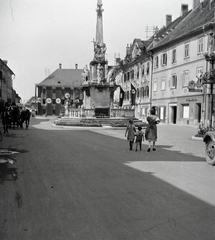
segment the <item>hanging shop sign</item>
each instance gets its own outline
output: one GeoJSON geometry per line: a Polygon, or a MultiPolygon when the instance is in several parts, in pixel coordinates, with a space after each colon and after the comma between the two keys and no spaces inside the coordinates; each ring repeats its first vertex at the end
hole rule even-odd
{"type": "Polygon", "coordinates": [[[202,92],[202,89],[200,89],[199,85],[197,86],[196,82],[192,80],[192,81],[189,82],[188,86],[189,92],[202,92]]]}

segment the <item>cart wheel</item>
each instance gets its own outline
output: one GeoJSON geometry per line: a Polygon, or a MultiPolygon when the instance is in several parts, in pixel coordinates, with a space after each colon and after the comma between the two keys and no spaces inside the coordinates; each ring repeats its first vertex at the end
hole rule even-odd
{"type": "Polygon", "coordinates": [[[211,140],[209,140],[206,144],[205,150],[205,154],[206,160],[208,163],[208,164],[213,165],[215,164],[215,143],[211,140]]]}

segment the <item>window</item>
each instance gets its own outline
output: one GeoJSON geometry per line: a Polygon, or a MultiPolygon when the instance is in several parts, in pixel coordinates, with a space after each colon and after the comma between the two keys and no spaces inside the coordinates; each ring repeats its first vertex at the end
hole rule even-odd
{"type": "Polygon", "coordinates": [[[189,49],[189,43],[187,43],[185,44],[184,53],[184,57],[187,58],[190,56],[189,49]]]}
{"type": "Polygon", "coordinates": [[[149,73],[149,62],[147,63],[147,67],[146,72],[148,76],[149,73]]]}
{"type": "Polygon", "coordinates": [[[134,70],[132,70],[131,73],[131,79],[134,79],[134,70]]]}
{"type": "Polygon", "coordinates": [[[161,80],[161,90],[164,91],[166,87],[166,80],[164,76],[161,80]]]}
{"type": "Polygon", "coordinates": [[[137,79],[139,79],[139,67],[137,70],[137,79]]]}
{"type": "Polygon", "coordinates": [[[197,50],[198,54],[203,53],[204,48],[203,50],[204,46],[203,41],[203,37],[200,37],[198,40],[198,52],[197,50]]]}
{"type": "Polygon", "coordinates": [[[172,54],[172,63],[175,63],[176,61],[176,49],[173,49],[172,54]]]}
{"type": "Polygon", "coordinates": [[[177,75],[175,74],[173,75],[172,75],[170,83],[170,88],[172,88],[176,89],[177,87],[177,75]]]}
{"type": "Polygon", "coordinates": [[[154,79],[153,84],[153,91],[156,92],[157,90],[157,79],[154,79]]]}
{"type": "Polygon", "coordinates": [[[183,118],[189,118],[189,105],[182,105],[183,110],[182,108],[183,112],[183,118]]]}
{"type": "Polygon", "coordinates": [[[127,81],[127,74],[125,72],[124,77],[124,81],[127,81]]]}
{"type": "Polygon", "coordinates": [[[139,95],[139,89],[137,89],[136,99],[137,98],[141,97],[139,95]]]}
{"type": "Polygon", "coordinates": [[[142,87],[141,90],[141,96],[144,97],[144,87],[142,87]]]}
{"type": "Polygon", "coordinates": [[[156,56],[154,62],[154,68],[158,68],[158,63],[159,59],[158,56],[156,56]]]}
{"type": "Polygon", "coordinates": [[[144,69],[144,65],[142,65],[142,76],[144,76],[145,70],[144,69]]]}
{"type": "Polygon", "coordinates": [[[182,85],[184,87],[188,86],[189,80],[189,71],[188,70],[183,72],[182,85]]]}
{"type": "Polygon", "coordinates": [[[149,97],[149,87],[147,85],[145,88],[145,92],[144,96],[147,97],[149,97]]]}
{"type": "Polygon", "coordinates": [[[167,53],[163,53],[161,57],[161,65],[163,66],[167,65],[167,53]]]}

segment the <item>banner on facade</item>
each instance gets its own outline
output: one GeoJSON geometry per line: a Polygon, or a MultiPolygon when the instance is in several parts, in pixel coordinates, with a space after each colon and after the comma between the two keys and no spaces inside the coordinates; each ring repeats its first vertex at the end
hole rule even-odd
{"type": "Polygon", "coordinates": [[[122,107],[124,98],[124,94],[125,94],[123,89],[121,88],[123,87],[120,87],[120,91],[119,102],[119,106],[122,107]]]}
{"type": "Polygon", "coordinates": [[[61,99],[59,98],[57,98],[56,101],[57,104],[60,104],[61,103],[61,99]]]}
{"type": "Polygon", "coordinates": [[[131,82],[131,104],[132,106],[135,105],[136,93],[136,89],[131,82]]]}
{"type": "Polygon", "coordinates": [[[52,102],[50,98],[47,98],[46,101],[47,104],[50,104],[52,102]]]}

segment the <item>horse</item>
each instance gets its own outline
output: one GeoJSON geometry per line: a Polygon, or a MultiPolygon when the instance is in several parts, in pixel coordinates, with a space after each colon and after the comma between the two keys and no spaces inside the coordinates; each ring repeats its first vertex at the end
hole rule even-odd
{"type": "Polygon", "coordinates": [[[20,123],[21,128],[23,128],[23,124],[25,121],[26,127],[27,130],[30,122],[31,111],[30,113],[29,109],[23,109],[21,112],[20,116],[21,118],[21,125],[20,123]]]}

